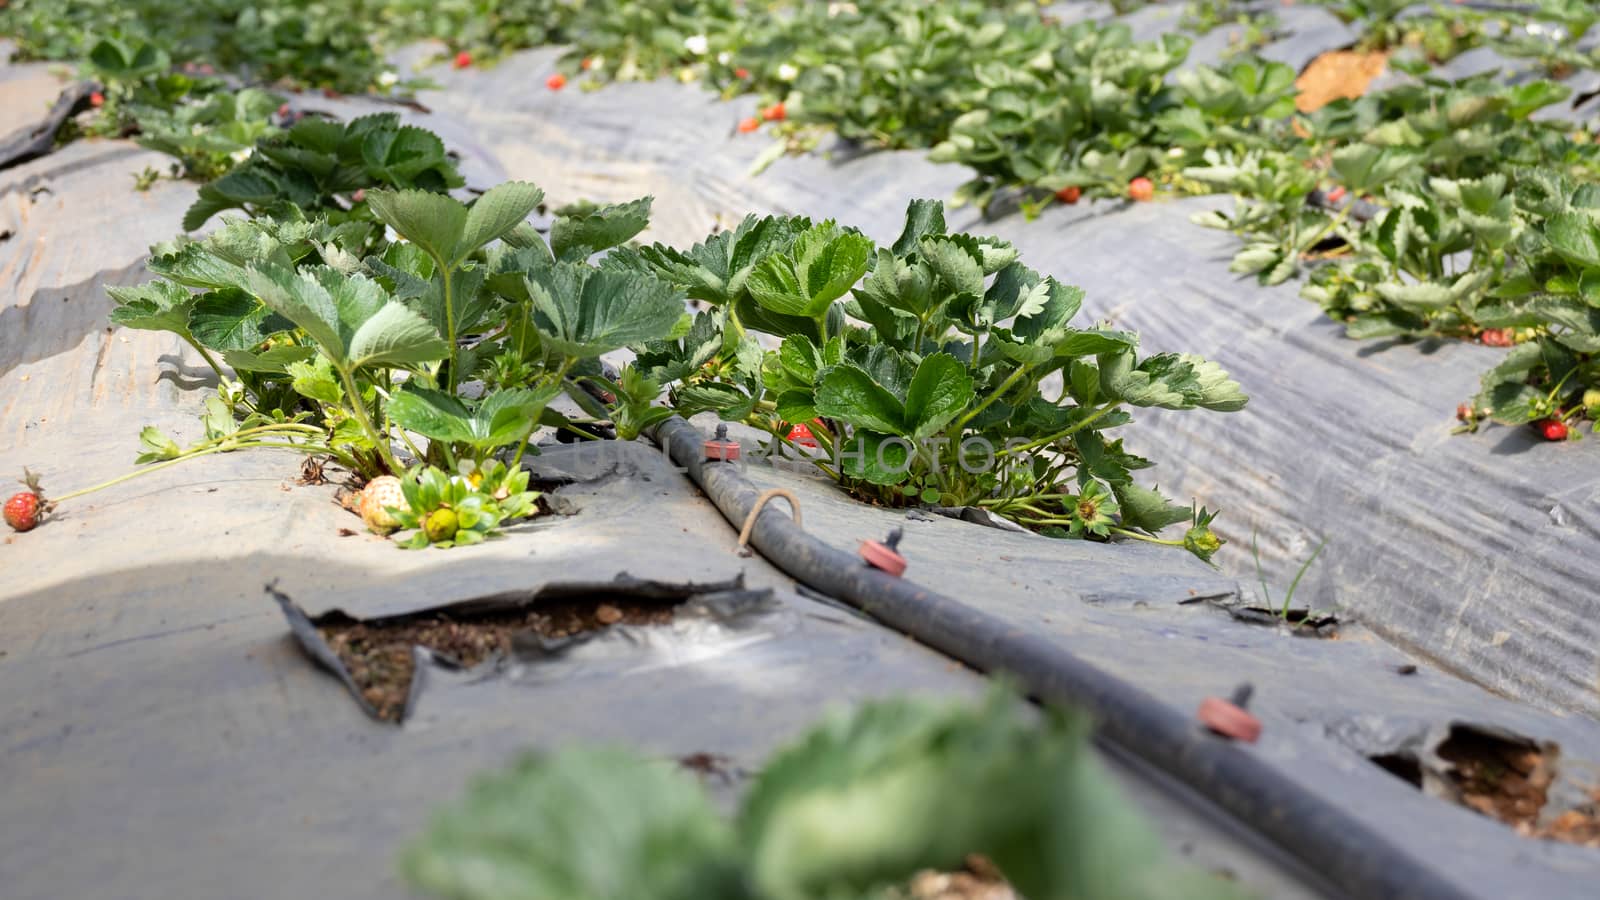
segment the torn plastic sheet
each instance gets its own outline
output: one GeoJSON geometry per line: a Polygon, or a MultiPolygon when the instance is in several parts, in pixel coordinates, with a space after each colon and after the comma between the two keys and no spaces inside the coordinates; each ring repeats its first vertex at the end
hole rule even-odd
{"type": "Polygon", "coordinates": [[[585,667],[602,666],[609,675],[625,675],[700,661],[768,639],[776,633],[778,607],[771,589],[745,590],[743,576],[721,583],[673,583],[632,578],[624,573],[609,582],[552,582],[534,591],[500,593],[394,615],[360,619],[335,609],[313,617],[273,584],[265,587],[282,611],[299,646],[312,660],[335,676],[368,715],[381,721],[389,718],[367,696],[347,665],[323,634],[324,627],[359,625],[380,629],[427,619],[453,620],[465,626],[483,617],[533,611],[542,604],[563,598],[651,600],[674,604],[669,623],[642,625],[617,624],[558,637],[545,637],[529,629],[511,634],[509,654],[496,653],[471,666],[445,652],[413,644],[413,668],[406,701],[393,720],[402,724],[434,671],[462,672],[471,681],[502,677],[523,681],[559,680],[579,676],[585,667]]]}
{"type": "Polygon", "coordinates": [[[0,140],[0,171],[50,153],[55,148],[57,132],[69,118],[90,106],[92,94],[100,89],[94,82],[80,81],[70,85],[64,90],[41,121],[0,140]]]}

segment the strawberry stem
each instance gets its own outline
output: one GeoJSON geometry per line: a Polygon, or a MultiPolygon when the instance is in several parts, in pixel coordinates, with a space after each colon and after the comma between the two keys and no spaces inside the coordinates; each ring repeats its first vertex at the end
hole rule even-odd
{"type": "Polygon", "coordinates": [[[1120,527],[1112,526],[1108,529],[1114,533],[1139,540],[1164,546],[1179,547],[1185,546],[1183,539],[1172,540],[1162,539],[1120,527]]]}
{"type": "Polygon", "coordinates": [[[344,367],[336,367],[344,383],[346,393],[351,399],[350,409],[359,424],[373,442],[383,462],[391,474],[403,471],[397,464],[389,447],[389,438],[387,433],[380,433],[376,428],[368,412],[352,373],[344,367]]]}
{"type": "Polygon", "coordinates": [[[1069,436],[1090,425],[1107,414],[1117,409],[1122,405],[1122,401],[1115,401],[1098,410],[1084,419],[1058,432],[1025,444],[1006,447],[996,452],[996,456],[1002,456],[1029,451],[1055,442],[1069,436]]]}
{"type": "Polygon", "coordinates": [[[280,448],[305,453],[331,453],[336,456],[343,455],[323,446],[267,441],[253,441],[237,442],[229,441],[202,449],[194,450],[168,460],[138,469],[107,481],[54,498],[49,501],[52,507],[66,501],[125,482],[142,475],[162,470],[189,460],[221,452],[252,448],[280,448]]]}

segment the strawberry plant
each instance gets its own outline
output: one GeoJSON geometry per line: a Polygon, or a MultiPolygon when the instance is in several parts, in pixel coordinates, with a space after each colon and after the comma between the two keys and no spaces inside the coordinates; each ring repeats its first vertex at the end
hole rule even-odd
{"type": "Polygon", "coordinates": [[[1103,326],[1072,327],[1084,295],[1019,263],[1015,249],[1000,240],[947,233],[941,203],[917,200],[910,205],[904,231],[892,247],[878,248],[860,232],[800,218],[753,218],[684,252],[660,246],[614,253],[604,265],[653,272],[716,308],[700,315],[680,342],[649,345],[637,363],[655,383],[673,382],[672,403],[684,415],[706,410],[762,428],[781,442],[801,423],[823,452],[814,463],[853,495],[878,503],[982,507],[1049,535],[1105,539],[1115,535],[1181,546],[1206,559],[1218,546],[1205,513],[1194,514],[1135,482],[1131,472],[1151,465],[1106,435],[1131,421],[1128,408],[1237,410],[1247,400],[1216,364],[1183,354],[1139,355],[1137,335],[1103,326]],[[1162,540],[1156,533],[1186,519],[1192,528],[1182,539],[1162,540]],[[755,331],[781,343],[778,350],[762,350],[755,331]],[[1052,393],[1041,385],[1055,375],[1065,386],[1052,393]]]}
{"type": "Polygon", "coordinates": [[[364,199],[368,188],[414,189],[441,192],[462,186],[463,180],[438,137],[422,128],[401,124],[397,113],[368,115],[344,124],[322,116],[304,116],[285,132],[258,140],[248,158],[222,176],[204,185],[183,220],[184,230],[196,230],[216,214],[233,209],[281,217],[324,217],[330,224],[374,220],[364,199]]]}
{"type": "Polygon", "coordinates": [[[468,60],[490,61],[513,49],[564,42],[566,25],[578,5],[560,0],[386,0],[381,4],[385,44],[392,46],[434,38],[443,40],[456,57],[465,52],[468,60]]]}
{"type": "Polygon", "coordinates": [[[1164,79],[1185,59],[1190,41],[1181,35],[1165,35],[1155,44],[1136,44],[1128,27],[1084,22],[1065,29],[1044,52],[1041,64],[1011,72],[999,67],[978,71],[980,84],[967,107],[931,151],[931,159],[968,164],[978,176],[958,192],[958,199],[987,206],[1001,188],[1018,186],[1036,188],[1045,196],[1072,185],[1096,196],[1121,196],[1130,180],[1155,168],[1158,116],[1179,102],[1164,79]]]}
{"type": "Polygon", "coordinates": [[[1559,173],[1543,170],[1518,171],[1515,207],[1526,226],[1508,246],[1509,265],[1488,299],[1475,310],[1478,325],[1515,329],[1518,339],[1503,361],[1483,376],[1482,390],[1471,405],[1480,415],[1502,424],[1537,423],[1546,440],[1561,440],[1568,436],[1567,422],[1585,417],[1600,423],[1600,195],[1592,183],[1578,184],[1559,173]]]}
{"type": "Polygon", "coordinates": [[[647,274],[595,268],[587,259],[632,237],[648,223],[649,199],[611,206],[574,206],[559,210],[547,242],[524,221],[544,196],[536,186],[514,182],[495,187],[470,204],[418,187],[366,187],[371,184],[444,186],[456,177],[435,136],[379,115],[343,125],[320,119],[303,119],[278,142],[263,142],[250,162],[209,185],[191,218],[209,218],[208,198],[228,198],[243,179],[255,179],[256,198],[242,204],[252,219],[229,219],[202,240],[183,238],[155,249],[149,267],[160,279],[142,285],[111,288],[117,325],[174,332],[216,370],[223,386],[207,407],[208,444],[188,450],[148,434],[145,461],[170,461],[216,449],[259,445],[266,432],[301,452],[326,454],[364,478],[407,471],[409,546],[475,543],[534,507],[519,462],[539,424],[575,427],[546,406],[564,390],[594,407],[578,385],[599,372],[598,356],[688,328],[681,293],[647,274]]]}
{"type": "Polygon", "coordinates": [[[1600,67],[1600,54],[1586,38],[1600,21],[1600,10],[1585,0],[1537,0],[1532,8],[1515,17],[1508,15],[1501,19],[1501,32],[1492,43],[1496,50],[1508,56],[1537,59],[1545,71],[1559,78],[1575,71],[1600,67]]]}
{"type": "Polygon", "coordinates": [[[205,180],[215,179],[249,156],[257,142],[278,136],[279,130],[273,122],[273,114],[284,101],[280,96],[254,88],[246,88],[236,92],[223,90],[214,91],[191,102],[171,107],[153,106],[139,110],[134,114],[139,130],[136,140],[140,145],[173,157],[176,176],[205,180]]]}
{"type": "Polygon", "coordinates": [[[739,31],[760,26],[764,4],[753,4],[755,10],[748,14],[737,8],[733,0],[640,0],[626,3],[576,3],[566,30],[574,45],[563,61],[567,76],[582,72],[593,81],[646,81],[670,75],[685,80],[698,80],[710,71],[720,53],[737,44],[739,31]]]}
{"type": "Polygon", "coordinates": [[[477,777],[461,802],[438,812],[429,827],[404,853],[401,866],[409,882],[428,893],[465,900],[500,900],[512,897],[560,897],[572,900],[787,900],[900,896],[919,870],[957,870],[971,854],[980,854],[1004,875],[1020,897],[1220,898],[1239,896],[1234,885],[1169,861],[1156,835],[1109,783],[1090,750],[1083,718],[1052,712],[1040,723],[998,693],[982,705],[962,706],[903,700],[873,702],[827,720],[770,758],[745,793],[733,821],[725,820],[695,778],[677,767],[619,750],[577,748],[523,756],[505,770],[477,777]]]}
{"type": "Polygon", "coordinates": [[[1238,26],[1243,30],[1229,33],[1229,44],[1223,56],[1234,56],[1257,51],[1266,44],[1283,36],[1277,16],[1248,2],[1242,3],[1231,0],[1195,0],[1185,6],[1181,27],[1195,35],[1206,35],[1219,28],[1238,26]]]}
{"type": "MultiPolygon", "coordinates": [[[[350,6],[318,0],[140,0],[15,0],[0,9],[0,32],[16,38],[23,57],[74,61],[88,58],[98,42],[108,39],[153,46],[174,65],[210,66],[219,71],[239,73],[252,82],[298,87],[332,88],[345,92],[364,91],[374,84],[383,67],[377,51],[363,29],[350,28],[350,6]]],[[[365,14],[371,16],[379,11],[376,3],[365,14]]]]}

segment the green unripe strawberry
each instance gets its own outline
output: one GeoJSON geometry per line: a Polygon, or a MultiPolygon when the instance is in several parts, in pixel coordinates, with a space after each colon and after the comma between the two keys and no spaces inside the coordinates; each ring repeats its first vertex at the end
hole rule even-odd
{"type": "Polygon", "coordinates": [[[1225,543],[1207,525],[1195,525],[1186,532],[1184,540],[1184,547],[1203,560],[1208,560],[1225,543]]]}
{"type": "Polygon", "coordinates": [[[458,530],[458,519],[456,513],[448,508],[441,508],[429,514],[424,524],[424,530],[430,542],[437,543],[453,540],[458,530]]]}

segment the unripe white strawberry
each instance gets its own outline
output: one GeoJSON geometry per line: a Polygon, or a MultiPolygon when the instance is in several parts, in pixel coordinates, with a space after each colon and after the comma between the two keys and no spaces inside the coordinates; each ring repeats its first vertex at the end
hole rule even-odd
{"type": "Polygon", "coordinates": [[[361,492],[360,513],[369,530],[379,534],[387,534],[401,527],[401,523],[386,507],[404,510],[409,508],[402,489],[400,480],[394,476],[381,476],[370,481],[361,492]]]}

